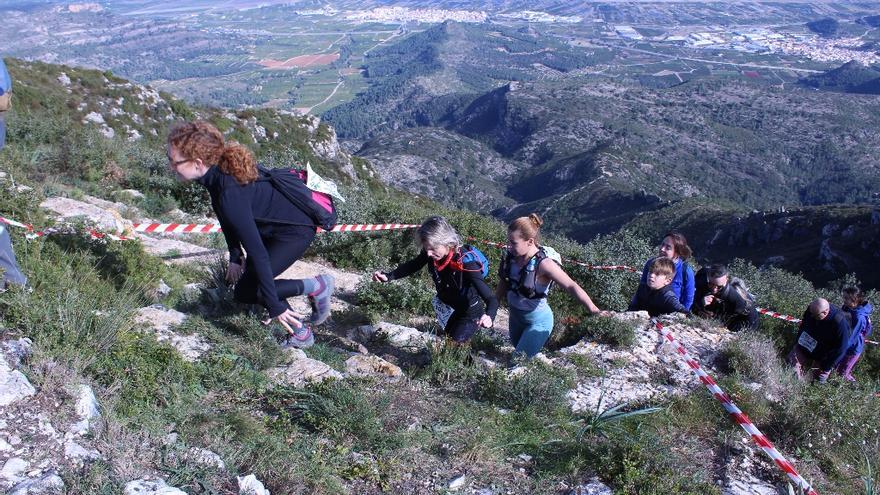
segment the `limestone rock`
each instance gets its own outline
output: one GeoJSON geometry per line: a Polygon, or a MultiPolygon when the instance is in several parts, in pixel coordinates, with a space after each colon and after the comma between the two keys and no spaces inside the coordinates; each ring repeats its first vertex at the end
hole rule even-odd
{"type": "Polygon", "coordinates": [[[203,466],[212,467],[221,470],[225,470],[225,464],[220,456],[216,453],[207,449],[194,447],[189,450],[185,456],[186,459],[203,466]]]}
{"type": "Polygon", "coordinates": [[[169,296],[173,289],[165,283],[164,280],[160,279],[156,287],[152,290],[152,294],[154,295],[156,300],[162,300],[169,296]]]}
{"type": "Polygon", "coordinates": [[[270,495],[270,491],[266,489],[262,483],[256,478],[254,474],[252,474],[242,477],[237,477],[239,488],[239,495],[270,495]]]}
{"type": "Polygon", "coordinates": [[[49,210],[59,218],[64,220],[73,219],[77,217],[85,217],[96,224],[98,228],[108,232],[117,233],[122,232],[125,228],[125,223],[119,214],[114,210],[110,210],[81,201],[75,200],[70,198],[56,197],[51,197],[43,201],[39,206],[49,210]]]}
{"type": "Polygon", "coordinates": [[[613,490],[596,478],[593,478],[585,484],[577,486],[570,491],[568,495],[613,495],[613,490]]]}
{"type": "Polygon", "coordinates": [[[89,430],[93,421],[100,417],[100,411],[97,399],[92,389],[87,385],[80,385],[78,392],[78,397],[76,405],[76,413],[80,420],[70,427],[70,432],[75,435],[85,435],[89,430]]]}
{"type": "Polygon", "coordinates": [[[465,485],[466,481],[466,475],[461,475],[454,478],[450,481],[448,485],[448,489],[453,491],[457,490],[461,488],[465,485]]]}
{"type": "Polygon", "coordinates": [[[357,354],[349,358],[345,363],[347,374],[354,376],[378,376],[396,379],[403,376],[402,370],[397,366],[375,355],[369,355],[357,354]]]}
{"type": "MultiPolygon", "coordinates": [[[[585,354],[607,371],[603,376],[583,379],[568,395],[574,412],[587,412],[604,409],[623,403],[644,403],[660,397],[683,394],[700,385],[692,371],[680,358],[675,348],[659,335],[645,312],[615,314],[614,318],[635,325],[636,340],[632,348],[620,350],[596,343],[582,342],[559,351],[563,354],[585,354]]],[[[724,343],[731,339],[733,334],[722,328],[703,330],[686,323],[680,323],[680,318],[669,318],[665,326],[710,373],[711,365],[724,343]]]]}
{"type": "Polygon", "coordinates": [[[286,349],[287,358],[286,363],[267,371],[268,377],[277,383],[287,384],[297,387],[303,387],[310,383],[316,383],[331,379],[341,379],[342,375],[337,371],[321,361],[309,358],[305,354],[301,349],[286,349]]]}
{"type": "Polygon", "coordinates": [[[198,360],[202,355],[210,350],[211,346],[198,334],[180,335],[172,331],[173,327],[181,324],[186,320],[186,315],[176,310],[165,308],[159,304],[139,309],[135,321],[140,324],[149,326],[156,334],[157,341],[168,342],[177,349],[185,360],[192,362],[198,360]]]}
{"type": "Polygon", "coordinates": [[[9,366],[14,369],[19,368],[30,356],[32,352],[32,341],[28,338],[21,338],[16,340],[11,340],[3,342],[3,349],[6,353],[9,362],[9,366]]]}
{"type": "Polygon", "coordinates": [[[129,482],[124,486],[124,495],[186,495],[186,493],[177,488],[167,485],[164,480],[159,479],[155,480],[149,480],[143,479],[129,482]]]}
{"type": "Polygon", "coordinates": [[[148,235],[140,233],[135,233],[135,235],[141,242],[145,251],[150,254],[157,256],[166,256],[174,254],[183,255],[194,255],[200,253],[207,253],[201,256],[195,256],[184,258],[180,260],[172,260],[175,262],[189,262],[201,260],[209,260],[218,256],[213,251],[201,246],[173,238],[159,237],[152,237],[148,235]]]}
{"type": "Polygon", "coordinates": [[[51,473],[47,473],[40,477],[26,480],[18,484],[9,491],[6,495],[63,495],[65,492],[65,486],[63,481],[57,474],[51,473]]]}
{"type": "Polygon", "coordinates": [[[67,458],[78,461],[84,461],[100,459],[103,458],[98,451],[93,449],[87,449],[72,440],[68,440],[64,445],[64,454],[67,458]]]}
{"type": "Polygon", "coordinates": [[[348,338],[342,337],[336,337],[333,343],[338,348],[345,351],[366,355],[369,354],[369,350],[362,344],[358,342],[348,338]]]}
{"type": "Polygon", "coordinates": [[[0,356],[0,406],[7,406],[27,397],[32,396],[37,392],[24,374],[17,370],[13,370],[2,356],[0,356]]]}
{"type": "Polygon", "coordinates": [[[432,343],[438,341],[437,337],[428,333],[422,332],[414,328],[384,322],[380,322],[375,328],[375,333],[372,339],[383,341],[395,347],[403,349],[420,350],[426,347],[432,343]]]}
{"type": "Polygon", "coordinates": [[[5,462],[2,468],[0,468],[0,480],[10,481],[16,483],[21,479],[23,474],[26,472],[30,465],[26,460],[18,457],[12,457],[5,462]]]}

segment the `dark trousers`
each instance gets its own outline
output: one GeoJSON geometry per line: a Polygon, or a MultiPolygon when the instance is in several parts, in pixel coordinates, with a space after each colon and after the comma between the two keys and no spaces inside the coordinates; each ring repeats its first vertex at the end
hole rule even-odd
{"type": "MultiPolygon", "coordinates": [[[[316,230],[312,227],[290,226],[268,228],[261,236],[262,240],[269,256],[273,277],[277,277],[287,269],[304,254],[314,238],[316,230]]],[[[234,295],[236,300],[242,303],[267,305],[258,294],[258,285],[255,271],[250,257],[248,257],[244,273],[235,286],[234,295]]],[[[274,281],[279,300],[303,294],[304,290],[303,282],[299,280],[278,279],[274,281]]]]}
{"type": "Polygon", "coordinates": [[[475,334],[478,329],[478,321],[484,312],[480,311],[478,315],[471,311],[455,310],[448,320],[444,330],[445,335],[453,341],[461,343],[466,342],[475,334]]]}
{"type": "Polygon", "coordinates": [[[757,311],[752,307],[748,315],[735,315],[729,318],[726,323],[727,328],[731,331],[736,332],[744,330],[757,329],[759,325],[759,319],[757,311]]]}

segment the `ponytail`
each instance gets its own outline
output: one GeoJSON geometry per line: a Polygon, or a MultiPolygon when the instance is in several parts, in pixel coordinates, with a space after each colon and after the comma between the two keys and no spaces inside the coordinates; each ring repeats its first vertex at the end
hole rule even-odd
{"type": "Polygon", "coordinates": [[[233,176],[239,184],[247,184],[254,181],[258,178],[258,172],[255,159],[250,150],[237,142],[231,141],[225,145],[217,164],[221,171],[226,174],[233,176]]]}
{"type": "Polygon", "coordinates": [[[233,176],[239,184],[246,184],[254,181],[259,177],[255,158],[249,149],[234,141],[226,142],[222,133],[212,124],[206,121],[198,121],[178,124],[171,129],[168,136],[168,145],[174,147],[183,157],[191,159],[201,159],[204,164],[208,166],[217,165],[223,173],[233,176]]]}
{"type": "Polygon", "coordinates": [[[519,232],[521,236],[524,240],[534,239],[537,244],[540,236],[540,229],[543,224],[542,218],[536,213],[532,213],[527,216],[520,217],[511,222],[508,227],[508,232],[519,232]]]}

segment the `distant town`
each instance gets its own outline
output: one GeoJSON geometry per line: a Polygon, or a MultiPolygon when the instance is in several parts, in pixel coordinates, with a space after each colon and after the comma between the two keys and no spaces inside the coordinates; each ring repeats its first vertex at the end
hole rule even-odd
{"type": "MultiPolygon", "coordinates": [[[[647,41],[673,44],[698,49],[725,49],[757,54],[776,53],[799,56],[818,62],[839,62],[856,61],[866,65],[880,63],[880,55],[872,50],[861,50],[864,41],[859,37],[827,39],[811,33],[778,32],[761,27],[730,31],[721,28],[667,33],[657,36],[646,36],[639,32],[638,26],[624,25],[613,25],[609,31],[611,35],[629,41],[647,41]]],[[[335,16],[341,13],[347,20],[356,22],[401,23],[407,22],[424,23],[435,23],[449,21],[472,23],[482,23],[490,20],[490,15],[486,11],[440,9],[436,8],[421,9],[404,7],[383,7],[362,11],[341,12],[331,7],[320,9],[296,11],[302,16],[335,16]]],[[[499,14],[495,18],[540,23],[572,24],[590,21],[579,16],[560,16],[538,11],[525,10],[499,14]]],[[[603,19],[593,19],[596,24],[604,23],[603,19]]]]}
{"type": "Polygon", "coordinates": [[[625,40],[638,41],[642,40],[675,44],[700,49],[727,49],[751,53],[781,53],[802,56],[819,62],[845,62],[853,60],[868,65],[880,62],[880,55],[870,50],[858,50],[865,43],[859,37],[826,39],[817,35],[805,33],[781,33],[762,28],[752,28],[740,31],[717,30],[669,34],[648,37],[641,34],[635,27],[627,25],[616,25],[614,29],[615,34],[625,40]]]}

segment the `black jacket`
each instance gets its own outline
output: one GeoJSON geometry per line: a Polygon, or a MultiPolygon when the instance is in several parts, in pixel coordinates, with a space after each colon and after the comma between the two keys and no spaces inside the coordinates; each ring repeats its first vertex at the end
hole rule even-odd
{"type": "Polygon", "coordinates": [[[218,166],[212,166],[203,177],[196,180],[209,191],[213,209],[218,219],[228,246],[230,263],[241,264],[242,248],[247,252],[251,266],[256,273],[260,298],[266,303],[271,317],[278,316],[290,307],[278,298],[268,254],[263,242],[263,236],[268,234],[272,224],[280,224],[315,225],[311,219],[282,195],[268,182],[258,182],[241,185],[231,176],[220,171],[218,166]]]}
{"type": "Polygon", "coordinates": [[[670,313],[679,312],[689,314],[689,312],[682,304],[672,288],[671,284],[659,289],[650,289],[647,284],[640,284],[637,291],[627,311],[639,311],[646,310],[652,317],[670,313]]]}
{"type": "MultiPolygon", "coordinates": [[[[455,310],[477,318],[485,314],[495,319],[499,304],[494,292],[490,289],[482,277],[480,264],[476,262],[465,263],[464,267],[467,271],[454,270],[450,265],[441,270],[437,270],[432,260],[423,249],[417,257],[400,265],[393,271],[387,274],[389,281],[409,276],[427,265],[435,285],[440,300],[455,310]]],[[[453,256],[461,257],[461,253],[457,253],[453,256]]]]}
{"type": "Polygon", "coordinates": [[[725,287],[716,294],[712,294],[709,289],[706,268],[697,271],[695,278],[695,296],[692,311],[699,316],[709,318],[717,318],[725,322],[726,327],[732,331],[738,331],[750,328],[758,328],[758,315],[754,303],[731,286],[730,279],[725,287]],[[704,298],[708,295],[713,295],[715,300],[709,305],[704,305],[704,298]]]}
{"type": "Polygon", "coordinates": [[[850,345],[851,333],[851,325],[845,314],[837,306],[831,305],[829,315],[823,320],[816,320],[808,309],[803,315],[798,334],[798,344],[809,357],[819,362],[822,371],[826,372],[837,366],[844,356],[850,345]],[[811,340],[816,342],[814,348],[810,351],[811,340]],[[807,334],[810,339],[804,339],[803,334],[807,334]]]}

